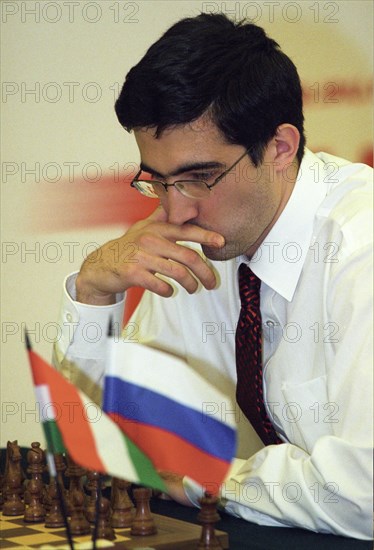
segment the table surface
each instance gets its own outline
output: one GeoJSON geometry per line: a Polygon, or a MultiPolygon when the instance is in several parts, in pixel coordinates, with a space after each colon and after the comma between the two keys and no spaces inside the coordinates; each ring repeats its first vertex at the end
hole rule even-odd
{"type": "MultiPolygon", "coordinates": [[[[216,524],[217,528],[228,533],[229,537],[230,550],[323,550],[373,550],[373,541],[364,541],[333,535],[318,534],[307,530],[292,528],[265,527],[230,516],[220,511],[221,521],[216,524]]],[[[163,514],[194,523],[198,523],[196,508],[182,506],[174,502],[156,499],[152,499],[152,512],[163,514]]]]}

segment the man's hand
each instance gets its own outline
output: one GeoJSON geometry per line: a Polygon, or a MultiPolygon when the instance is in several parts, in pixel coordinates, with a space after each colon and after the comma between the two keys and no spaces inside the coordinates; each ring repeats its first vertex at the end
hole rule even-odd
{"type": "Polygon", "coordinates": [[[204,229],[192,224],[176,225],[167,223],[167,216],[161,205],[146,219],[135,223],[121,238],[110,241],[88,256],[82,266],[76,282],[77,300],[83,303],[98,305],[107,305],[115,302],[115,294],[122,292],[133,286],[139,286],[165,297],[171,296],[173,292],[171,285],[157,277],[156,273],[172,278],[179,283],[190,293],[196,292],[199,280],[207,290],[214,288],[216,283],[214,272],[197,252],[177,243],[177,241],[189,241],[219,247],[224,246],[224,239],[220,234],[204,229]]]}
{"type": "Polygon", "coordinates": [[[163,480],[167,489],[167,495],[177,502],[186,506],[193,506],[193,505],[186,495],[184,490],[183,483],[183,477],[173,473],[160,471],[158,473],[163,480]]]}

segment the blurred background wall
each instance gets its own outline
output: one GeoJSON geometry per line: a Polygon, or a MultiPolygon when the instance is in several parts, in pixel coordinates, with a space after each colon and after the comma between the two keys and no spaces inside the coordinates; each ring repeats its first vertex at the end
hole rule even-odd
{"type": "MultiPolygon", "coordinates": [[[[126,73],[140,58],[153,41],[176,20],[203,12],[224,12],[234,19],[250,18],[265,28],[297,65],[303,85],[308,146],[313,150],[325,150],[353,161],[372,163],[372,61],[373,41],[371,1],[225,1],[161,1],[157,0],[117,1],[24,1],[2,0],[1,9],[2,90],[1,103],[2,126],[1,161],[2,182],[1,331],[1,447],[9,438],[27,446],[34,440],[44,441],[24,347],[23,328],[27,326],[36,350],[48,359],[59,332],[56,324],[63,278],[78,268],[86,255],[103,242],[120,234],[138,214],[133,197],[128,191],[127,176],[134,174],[139,158],[133,137],[122,130],[115,118],[113,106],[126,73]]],[[[151,208],[144,202],[142,208],[151,208]]]]}

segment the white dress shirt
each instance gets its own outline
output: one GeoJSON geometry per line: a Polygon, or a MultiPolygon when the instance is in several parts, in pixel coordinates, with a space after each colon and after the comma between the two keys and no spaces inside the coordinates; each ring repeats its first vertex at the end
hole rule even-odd
{"type": "MultiPolygon", "coordinates": [[[[372,170],[368,167],[322,153],[316,155],[306,150],[292,195],[280,217],[251,261],[241,258],[213,263],[219,282],[216,289],[208,291],[201,287],[192,296],[176,284],[174,296],[168,299],[146,292],[122,336],[130,343],[136,341],[176,354],[235,401],[236,370],[235,361],[235,331],[240,309],[237,274],[240,263],[245,260],[261,280],[261,307],[263,331],[264,396],[269,416],[284,444],[264,447],[238,407],[233,411],[222,410],[222,414],[235,414],[239,431],[239,447],[229,475],[221,490],[221,503],[229,513],[263,525],[291,526],[363,539],[372,539],[372,452],[373,420],[372,397],[372,301],[371,297],[372,233],[372,170]]],[[[60,321],[64,334],[57,347],[58,362],[73,381],[91,385],[94,393],[100,386],[104,371],[106,327],[111,314],[120,325],[123,308],[123,300],[114,305],[101,308],[75,303],[74,274],[67,279],[60,321]]],[[[201,490],[186,478],[185,491],[195,505],[201,490]]]]}

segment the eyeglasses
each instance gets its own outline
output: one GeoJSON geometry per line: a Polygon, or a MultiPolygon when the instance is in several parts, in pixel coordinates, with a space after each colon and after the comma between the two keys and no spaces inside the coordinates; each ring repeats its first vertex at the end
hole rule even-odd
{"type": "Polygon", "coordinates": [[[153,198],[159,198],[165,196],[168,191],[168,187],[174,187],[183,195],[189,198],[200,199],[206,198],[209,194],[211,189],[221,181],[248,153],[250,150],[246,150],[235,163],[221,174],[210,184],[203,180],[179,180],[169,184],[163,181],[155,179],[138,179],[143,169],[140,169],[131,183],[131,187],[136,189],[145,196],[153,198]]]}

